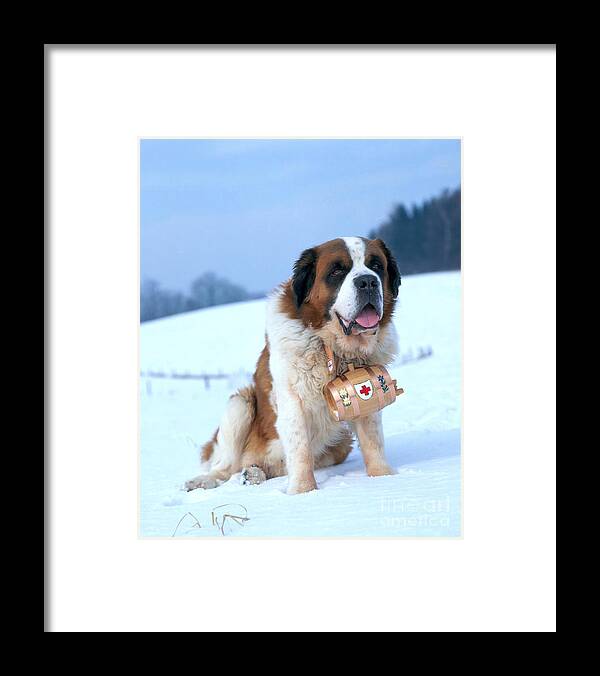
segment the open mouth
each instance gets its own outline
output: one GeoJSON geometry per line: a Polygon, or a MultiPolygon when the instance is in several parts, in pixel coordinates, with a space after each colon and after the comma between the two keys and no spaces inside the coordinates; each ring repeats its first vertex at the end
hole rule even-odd
{"type": "Polygon", "coordinates": [[[345,335],[356,335],[368,331],[376,331],[381,319],[380,315],[372,304],[368,303],[363,308],[352,320],[346,319],[336,312],[339,321],[345,335]]]}

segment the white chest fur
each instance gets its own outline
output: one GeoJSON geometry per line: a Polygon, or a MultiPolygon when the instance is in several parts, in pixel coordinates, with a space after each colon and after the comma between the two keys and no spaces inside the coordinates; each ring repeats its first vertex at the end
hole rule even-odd
{"type": "Polygon", "coordinates": [[[309,447],[315,455],[323,452],[327,446],[337,443],[345,433],[344,426],[332,419],[323,396],[323,388],[331,378],[326,365],[326,358],[321,340],[312,329],[305,327],[301,321],[290,318],[278,310],[278,298],[274,297],[269,301],[267,313],[267,335],[270,353],[270,369],[273,380],[273,396],[272,403],[278,416],[277,429],[283,441],[302,432],[299,427],[304,428],[309,447]],[[292,434],[292,430],[296,430],[296,434],[292,434]]]}

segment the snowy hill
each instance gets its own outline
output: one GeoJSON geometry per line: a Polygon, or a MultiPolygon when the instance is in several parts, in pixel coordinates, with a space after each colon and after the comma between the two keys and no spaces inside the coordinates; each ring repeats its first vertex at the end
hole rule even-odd
{"type": "Polygon", "coordinates": [[[213,434],[229,394],[246,381],[264,344],[265,300],[221,306],[145,323],[141,327],[141,373],[159,374],[166,377],[141,377],[141,508],[140,531],[141,536],[223,536],[213,519],[226,513],[250,518],[244,522],[227,519],[222,533],[229,536],[379,536],[461,536],[461,468],[460,445],[461,405],[461,273],[437,273],[403,278],[395,319],[400,338],[400,358],[389,370],[407,392],[383,412],[387,458],[398,473],[392,477],[367,478],[359,450],[355,448],[344,464],[316,472],[319,491],[293,497],[285,495],[286,477],[270,480],[259,486],[240,486],[237,475],[217,490],[182,492],[183,482],[199,473],[198,448],[213,434]],[[210,381],[208,389],[203,381],[165,376],[206,373],[227,375],[223,379],[210,381]],[[422,348],[432,348],[432,356],[413,360],[422,348]]]}

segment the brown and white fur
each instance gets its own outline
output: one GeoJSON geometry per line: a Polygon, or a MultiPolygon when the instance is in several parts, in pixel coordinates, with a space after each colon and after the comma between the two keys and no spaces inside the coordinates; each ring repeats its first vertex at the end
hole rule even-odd
{"type": "Polygon", "coordinates": [[[257,364],[253,384],[240,390],[230,398],[218,429],[201,451],[208,472],[185,483],[185,489],[214,488],[239,471],[245,483],[256,483],[272,477],[289,475],[287,494],[303,493],[318,488],[313,470],[343,462],[351,451],[354,431],[358,439],[368,474],[374,477],[393,473],[385,458],[380,411],[349,425],[333,421],[323,395],[323,387],[332,377],[328,371],[324,343],[335,353],[337,373],[344,371],[346,363],[390,365],[398,348],[396,333],[391,319],[401,279],[395,261],[383,241],[345,236],[304,251],[294,266],[293,276],[271,295],[267,304],[266,343],[257,364]],[[367,306],[365,300],[378,310],[379,324],[366,330],[353,322],[367,306]]]}

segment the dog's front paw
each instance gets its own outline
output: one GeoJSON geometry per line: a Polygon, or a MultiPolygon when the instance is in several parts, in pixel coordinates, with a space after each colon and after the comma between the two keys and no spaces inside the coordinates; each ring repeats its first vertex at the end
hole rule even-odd
{"type": "Polygon", "coordinates": [[[295,495],[312,491],[318,489],[317,484],[314,476],[310,476],[297,480],[290,480],[287,490],[287,495],[295,495]]]}
{"type": "Polygon", "coordinates": [[[374,465],[367,467],[367,472],[368,476],[373,477],[386,476],[393,475],[396,473],[390,466],[385,463],[374,465]]]}
{"type": "Polygon", "coordinates": [[[268,479],[264,471],[263,471],[258,465],[254,464],[249,467],[243,469],[241,475],[240,480],[241,484],[246,485],[257,485],[262,483],[268,479]]]}
{"type": "Polygon", "coordinates": [[[214,489],[220,485],[219,481],[213,477],[209,475],[201,475],[185,482],[184,487],[187,492],[201,488],[202,489],[214,489]]]}

